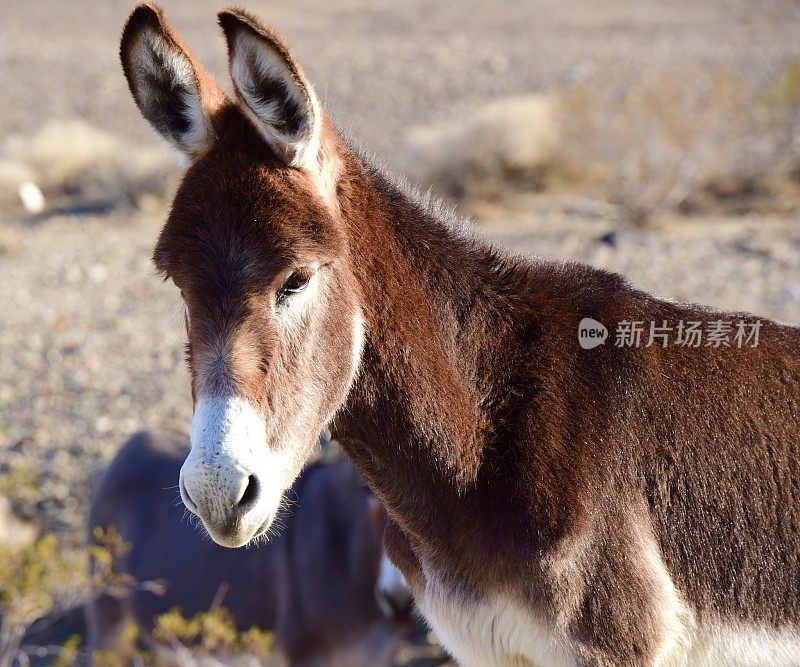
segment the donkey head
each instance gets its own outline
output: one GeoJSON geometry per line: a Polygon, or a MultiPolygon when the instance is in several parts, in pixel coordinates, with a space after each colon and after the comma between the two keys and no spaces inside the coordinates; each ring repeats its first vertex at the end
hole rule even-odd
{"type": "Polygon", "coordinates": [[[335,198],[336,176],[341,166],[335,135],[330,130],[307,79],[280,38],[241,10],[224,10],[218,16],[227,42],[235,99],[228,98],[201,67],[155,6],[141,5],[133,12],[122,35],[121,58],[131,92],[143,115],[163,138],[189,159],[189,165],[153,254],[156,267],[180,289],[186,306],[187,352],[194,402],[191,451],[181,470],[180,489],[185,505],[200,517],[216,543],[238,547],[269,529],[283,496],[310,454],[320,432],[344,402],[358,367],[364,335],[356,284],[349,267],[346,233],[335,198]]]}

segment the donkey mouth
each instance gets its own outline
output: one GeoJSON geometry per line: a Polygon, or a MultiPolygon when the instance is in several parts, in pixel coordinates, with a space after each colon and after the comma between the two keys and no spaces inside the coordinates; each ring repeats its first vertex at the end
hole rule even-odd
{"type": "Polygon", "coordinates": [[[269,530],[274,517],[270,515],[254,529],[249,525],[242,525],[242,521],[231,521],[224,526],[214,525],[210,525],[207,521],[203,520],[204,525],[208,533],[214,542],[224,547],[233,548],[237,548],[245,546],[254,540],[263,535],[269,530]]]}
{"type": "Polygon", "coordinates": [[[255,539],[262,536],[267,533],[272,523],[272,517],[270,517],[265,520],[257,530],[251,539],[255,539]]]}

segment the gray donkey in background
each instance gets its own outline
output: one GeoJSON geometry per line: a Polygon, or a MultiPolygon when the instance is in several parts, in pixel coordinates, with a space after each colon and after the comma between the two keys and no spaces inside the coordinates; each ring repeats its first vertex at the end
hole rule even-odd
{"type": "Polygon", "coordinates": [[[95,527],[115,527],[129,549],[116,564],[116,570],[131,575],[136,582],[160,582],[164,590],[160,595],[146,588],[133,587],[123,600],[106,592],[94,598],[88,607],[89,649],[110,648],[126,622],[133,621],[150,641],[155,618],[177,606],[187,618],[218,603],[230,610],[240,631],[254,626],[275,632],[275,652],[290,665],[390,664],[413,600],[402,576],[382,553],[381,542],[386,513],[364,485],[354,467],[347,460],[310,464],[298,479],[289,495],[298,504],[284,516],[285,527],[267,542],[236,551],[217,546],[183,517],[183,507],[175,505],[175,479],[188,450],[188,439],[169,433],[141,432],[125,443],[95,488],[90,509],[90,541],[95,527]]]}

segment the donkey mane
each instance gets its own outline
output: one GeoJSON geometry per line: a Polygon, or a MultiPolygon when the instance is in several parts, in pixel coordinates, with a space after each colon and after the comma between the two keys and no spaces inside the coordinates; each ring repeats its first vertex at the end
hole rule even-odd
{"type": "MultiPolygon", "coordinates": [[[[446,226],[470,238],[474,238],[485,244],[488,240],[476,234],[473,221],[467,216],[459,212],[455,203],[448,202],[441,196],[435,193],[432,186],[424,189],[407,176],[393,169],[386,161],[363,144],[354,136],[337,127],[337,131],[346,147],[361,163],[376,183],[384,183],[387,190],[395,190],[409,203],[415,203],[419,209],[446,226]]],[[[501,252],[514,252],[504,249],[496,248],[501,252]]]]}

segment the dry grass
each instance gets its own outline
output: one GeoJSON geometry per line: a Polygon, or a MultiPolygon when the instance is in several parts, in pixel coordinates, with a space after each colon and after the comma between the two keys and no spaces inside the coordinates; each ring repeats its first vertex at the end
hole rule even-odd
{"type": "Polygon", "coordinates": [[[691,82],[679,76],[603,73],[545,96],[526,96],[501,100],[440,126],[413,129],[407,137],[404,166],[411,176],[474,209],[482,202],[512,198],[516,193],[547,190],[587,196],[613,204],[633,223],[644,223],[671,213],[769,211],[790,212],[800,205],[798,174],[800,166],[800,62],[792,62],[769,86],[757,89],[741,77],[726,71],[693,73],[691,82]]]}
{"type": "Polygon", "coordinates": [[[490,199],[500,197],[510,188],[534,190],[541,188],[558,146],[559,128],[556,100],[553,96],[530,95],[499,99],[482,107],[473,114],[429,127],[414,127],[408,134],[402,166],[420,182],[434,185],[441,193],[456,199],[490,199]]]}
{"type": "Polygon", "coordinates": [[[681,78],[662,75],[651,79],[642,75],[630,81],[590,81],[565,90],[560,97],[562,136],[556,162],[559,172],[554,185],[583,191],[621,206],[633,222],[643,222],[677,210],[685,212],[702,211],[731,204],[746,209],[782,204],[778,195],[790,184],[800,158],[800,64],[789,65],[781,78],[766,90],[755,89],[743,79],[729,72],[695,73],[690,86],[681,78]]]}
{"type": "Polygon", "coordinates": [[[132,146],[97,128],[80,121],[51,121],[31,135],[18,134],[7,137],[0,146],[0,207],[22,209],[19,187],[26,182],[35,184],[44,194],[47,210],[106,210],[122,205],[140,206],[147,203],[148,196],[162,197],[168,190],[177,166],[175,158],[154,142],[144,147],[132,146]]]}

